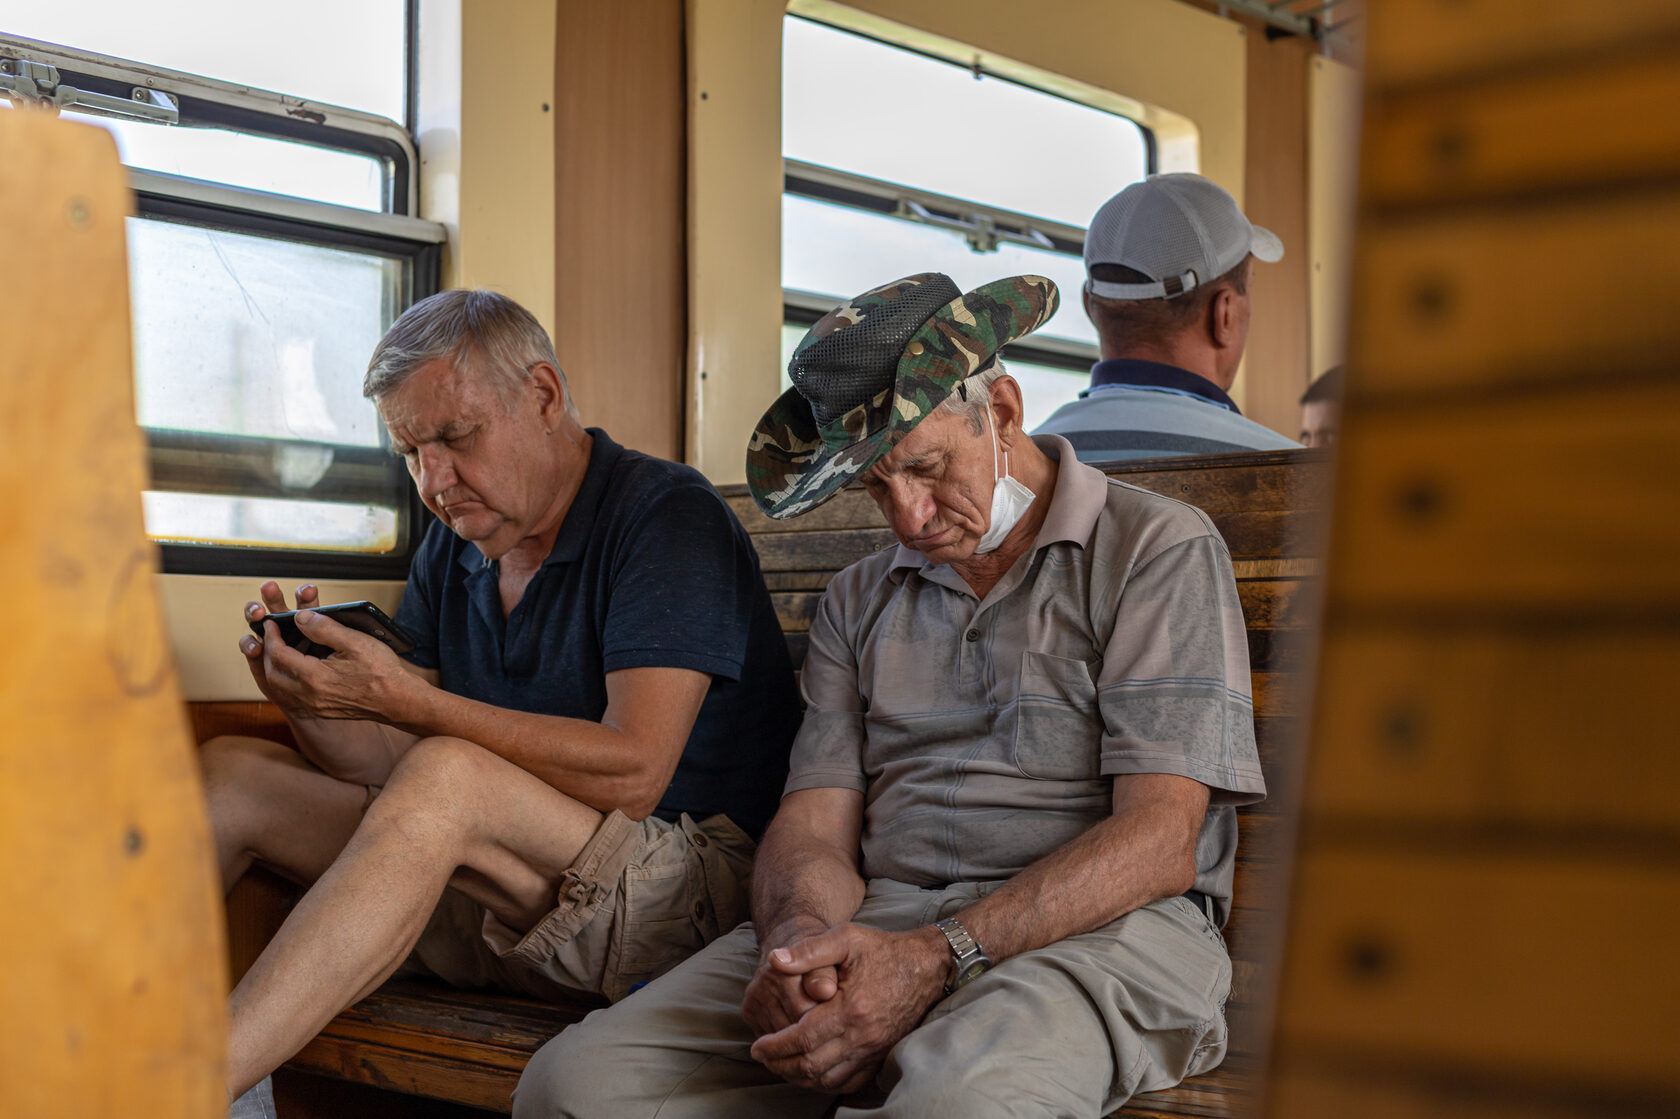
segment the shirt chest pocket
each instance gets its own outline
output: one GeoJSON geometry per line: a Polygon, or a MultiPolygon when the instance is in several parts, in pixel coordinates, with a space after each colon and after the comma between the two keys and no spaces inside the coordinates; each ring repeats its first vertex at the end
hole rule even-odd
{"type": "Polygon", "coordinates": [[[1098,778],[1102,724],[1097,702],[1097,690],[1089,668],[1083,661],[1032,652],[1022,653],[1014,742],[1014,758],[1017,768],[1030,777],[1066,780],[1082,780],[1098,778]]]}

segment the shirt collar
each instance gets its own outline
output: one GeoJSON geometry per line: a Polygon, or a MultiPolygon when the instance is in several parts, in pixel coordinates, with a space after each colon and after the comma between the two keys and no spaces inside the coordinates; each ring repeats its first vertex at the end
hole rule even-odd
{"type": "MultiPolygon", "coordinates": [[[[1090,540],[1107,499],[1107,478],[1100,470],[1078,461],[1071,443],[1062,436],[1054,434],[1031,435],[1032,442],[1053,461],[1058,463],[1058,476],[1049,507],[1032,546],[1034,552],[1050,544],[1065,541],[1084,547],[1090,540]]],[[[935,566],[923,554],[900,543],[897,547],[891,569],[894,573],[903,568],[920,569],[935,566]]]]}
{"type": "MultiPolygon", "coordinates": [[[[588,428],[592,440],[591,452],[585,475],[567,510],[553,546],[543,565],[578,561],[585,553],[614,466],[624,449],[599,428],[588,428]]],[[[458,563],[470,571],[477,571],[490,563],[475,542],[469,542],[458,557],[458,563]]]]}
{"type": "Polygon", "coordinates": [[[1229,395],[1207,379],[1176,366],[1140,359],[1110,359],[1097,362],[1092,368],[1091,387],[1079,395],[1084,398],[1093,389],[1105,386],[1133,387],[1147,389],[1165,389],[1195,396],[1240,415],[1240,411],[1229,395]]]}

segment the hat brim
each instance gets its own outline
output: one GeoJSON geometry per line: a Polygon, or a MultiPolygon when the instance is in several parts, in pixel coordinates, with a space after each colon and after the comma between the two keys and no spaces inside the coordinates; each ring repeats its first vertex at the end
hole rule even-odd
{"type": "Polygon", "coordinates": [[[1252,232],[1250,251],[1255,258],[1266,263],[1276,263],[1284,257],[1284,247],[1280,238],[1270,230],[1255,225],[1251,226],[1252,232]]]}
{"type": "Polygon", "coordinates": [[[770,517],[783,520],[820,506],[882,459],[900,439],[928,416],[960,383],[990,361],[1003,346],[1038,329],[1057,311],[1060,301],[1055,283],[1042,276],[1017,276],[990,282],[950,302],[929,318],[904,347],[891,387],[857,409],[865,417],[836,420],[826,441],[805,398],[794,388],[783,393],[756,425],[747,450],[747,482],[757,505],[770,517]],[[836,431],[856,434],[845,441],[833,437],[836,431]]]}

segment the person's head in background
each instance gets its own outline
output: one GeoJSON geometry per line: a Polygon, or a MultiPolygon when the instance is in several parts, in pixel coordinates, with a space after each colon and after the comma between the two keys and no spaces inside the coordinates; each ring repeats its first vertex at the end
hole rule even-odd
{"type": "Polygon", "coordinates": [[[1301,398],[1302,411],[1300,441],[1307,448],[1321,448],[1333,446],[1337,442],[1343,389],[1343,369],[1337,365],[1313,381],[1301,398]]]}
{"type": "Polygon", "coordinates": [[[1253,259],[1275,263],[1284,253],[1277,236],[1249,222],[1228,193],[1210,180],[1195,174],[1154,175],[1119,192],[1099,209],[1088,230],[1084,252],[1087,274],[1083,304],[1098,333],[1101,359],[1141,359],[1179,367],[1228,391],[1235,378],[1249,332],[1250,310],[1248,283],[1253,259]]]}

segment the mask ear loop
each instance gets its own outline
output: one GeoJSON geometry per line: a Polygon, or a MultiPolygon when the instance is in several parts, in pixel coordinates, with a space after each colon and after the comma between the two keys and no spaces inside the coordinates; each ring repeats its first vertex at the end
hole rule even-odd
{"type": "MultiPolygon", "coordinates": [[[[1000,479],[998,467],[998,460],[1000,452],[1000,445],[997,437],[995,421],[991,408],[988,394],[986,405],[987,409],[988,421],[994,447],[994,486],[1000,479]]],[[[1008,469],[1007,452],[1002,452],[1003,466],[1002,477],[1008,477],[1008,469]]]]}

